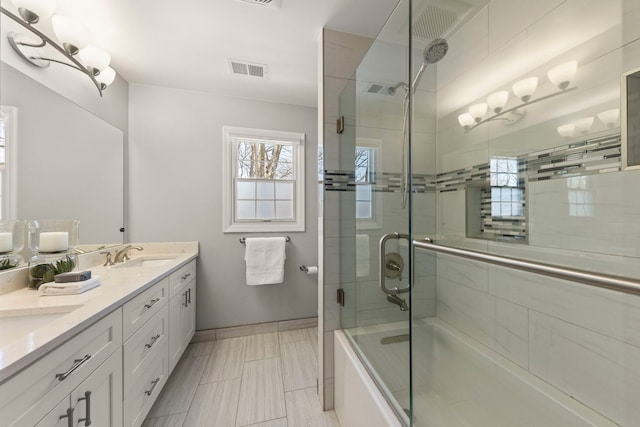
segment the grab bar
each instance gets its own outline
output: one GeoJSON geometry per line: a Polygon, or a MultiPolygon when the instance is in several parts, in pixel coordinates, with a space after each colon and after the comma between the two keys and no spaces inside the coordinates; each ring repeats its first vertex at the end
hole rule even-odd
{"type": "Polygon", "coordinates": [[[428,238],[423,241],[417,240],[412,241],[413,249],[417,248],[487,263],[555,278],[584,284],[595,287],[613,290],[629,294],[640,295],[640,280],[625,277],[594,273],[583,270],[542,263],[470,250],[451,247],[437,244],[428,238]]]}
{"type": "Polygon", "coordinates": [[[385,294],[395,296],[399,295],[400,293],[404,293],[409,292],[410,288],[409,286],[402,288],[395,287],[391,290],[386,288],[385,279],[385,270],[386,266],[385,261],[385,245],[388,239],[405,239],[411,242],[409,234],[393,233],[383,235],[379,242],[379,262],[380,272],[379,284],[381,289],[385,294]]]}

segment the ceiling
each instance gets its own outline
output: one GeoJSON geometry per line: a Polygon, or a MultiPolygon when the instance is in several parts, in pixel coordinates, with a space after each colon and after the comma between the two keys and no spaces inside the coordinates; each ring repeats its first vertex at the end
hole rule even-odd
{"type": "Polygon", "coordinates": [[[92,32],[93,42],[109,51],[112,56],[112,66],[128,83],[153,85],[299,105],[317,106],[318,49],[322,27],[374,38],[396,5],[397,0],[282,0],[281,8],[246,3],[240,0],[59,0],[58,12],[68,14],[85,22],[92,32]],[[227,59],[232,59],[267,65],[266,78],[231,74],[227,59]]]}

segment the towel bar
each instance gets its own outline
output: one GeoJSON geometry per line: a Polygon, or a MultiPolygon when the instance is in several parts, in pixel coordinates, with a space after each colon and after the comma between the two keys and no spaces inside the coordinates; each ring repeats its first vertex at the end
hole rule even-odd
{"type": "MultiPolygon", "coordinates": [[[[241,244],[245,244],[246,242],[246,237],[241,237],[239,240],[239,241],[241,244]]],[[[285,241],[288,242],[292,241],[290,240],[292,239],[288,236],[287,235],[285,241]]]]}

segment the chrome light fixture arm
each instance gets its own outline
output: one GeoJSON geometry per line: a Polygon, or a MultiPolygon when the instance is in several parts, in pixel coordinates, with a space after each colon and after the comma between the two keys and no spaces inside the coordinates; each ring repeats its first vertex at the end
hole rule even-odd
{"type": "Polygon", "coordinates": [[[525,110],[522,110],[522,107],[526,106],[564,94],[578,89],[578,87],[576,86],[571,88],[561,90],[537,99],[524,102],[516,106],[499,112],[470,126],[464,127],[465,133],[467,133],[479,126],[490,121],[501,120],[506,120],[509,124],[513,124],[525,116],[525,110]],[[513,118],[502,117],[508,114],[513,114],[517,116],[513,118]]]}
{"type": "Polygon", "coordinates": [[[17,53],[34,65],[41,66],[33,62],[33,60],[50,61],[66,65],[75,69],[87,75],[95,85],[101,97],[103,88],[92,73],[81,63],[76,59],[65,51],[66,50],[46,35],[5,8],[0,5],[0,12],[10,18],[41,39],[43,43],[36,45],[22,42],[12,41],[11,42],[12,47],[17,51],[17,53]],[[23,53],[18,46],[23,45],[30,47],[43,47],[48,44],[55,49],[71,62],[71,64],[49,58],[30,58],[23,53]]]}

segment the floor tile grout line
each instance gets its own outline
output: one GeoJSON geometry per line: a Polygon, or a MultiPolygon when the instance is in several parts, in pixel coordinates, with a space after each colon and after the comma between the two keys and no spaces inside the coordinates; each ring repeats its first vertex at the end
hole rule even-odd
{"type": "Polygon", "coordinates": [[[242,367],[241,371],[240,378],[239,392],[237,398],[235,415],[234,420],[234,426],[238,426],[239,408],[240,399],[242,391],[243,379],[247,361],[245,360],[249,338],[247,337],[245,341],[244,349],[244,353],[242,356],[243,361],[242,363],[242,367]]]}
{"type": "Polygon", "coordinates": [[[287,405],[286,402],[286,393],[284,381],[284,367],[282,353],[280,338],[280,334],[278,332],[277,336],[278,348],[278,352],[280,355],[280,363],[279,361],[280,369],[280,380],[282,384],[283,396],[282,396],[284,403],[285,413],[285,417],[284,417],[288,425],[288,418],[289,418],[287,405]]]}

